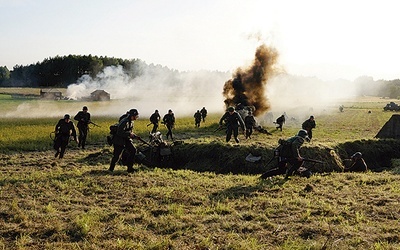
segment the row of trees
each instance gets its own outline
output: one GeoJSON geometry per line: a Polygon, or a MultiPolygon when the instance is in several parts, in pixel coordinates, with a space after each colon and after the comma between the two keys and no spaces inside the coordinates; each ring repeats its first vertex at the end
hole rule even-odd
{"type": "MultiPolygon", "coordinates": [[[[67,56],[57,56],[53,58],[47,58],[40,62],[26,66],[18,65],[14,66],[13,70],[9,71],[6,66],[0,66],[0,86],[7,87],[66,87],[72,83],[76,83],[79,78],[84,75],[88,75],[94,78],[106,67],[111,66],[122,66],[124,72],[132,78],[142,75],[146,69],[150,69],[155,65],[149,65],[138,59],[127,60],[118,58],[102,57],[94,56],[69,55],[67,56]]],[[[356,79],[353,83],[359,88],[358,93],[362,95],[387,97],[394,98],[400,98],[400,79],[386,81],[388,80],[380,80],[374,81],[372,77],[363,76],[356,79]]],[[[178,72],[171,70],[166,67],[161,68],[169,73],[180,74],[178,72]]]]}
{"type": "Polygon", "coordinates": [[[74,55],[69,55],[67,56],[57,56],[53,58],[47,58],[40,62],[26,66],[18,65],[14,66],[13,70],[9,71],[5,66],[0,68],[0,86],[31,87],[67,87],[69,84],[76,83],[79,78],[83,75],[89,75],[93,78],[107,66],[122,66],[126,73],[134,77],[141,73],[139,65],[143,65],[143,62],[138,59],[126,60],[118,58],[100,57],[90,55],[86,56],[74,55]]]}

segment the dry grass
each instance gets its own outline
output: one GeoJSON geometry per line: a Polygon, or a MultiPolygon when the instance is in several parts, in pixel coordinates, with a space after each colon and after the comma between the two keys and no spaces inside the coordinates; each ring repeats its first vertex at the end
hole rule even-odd
{"type": "MultiPolygon", "coordinates": [[[[197,172],[192,170],[150,169],[136,164],[137,173],[128,174],[125,167],[119,166],[113,174],[106,172],[111,155],[110,147],[106,146],[104,140],[111,118],[99,118],[100,129],[93,129],[87,149],[83,152],[72,145],[68,148],[64,160],[54,159],[48,135],[55,121],[48,119],[39,120],[3,119],[0,123],[0,138],[3,152],[0,158],[0,249],[258,249],[400,249],[400,231],[398,222],[400,218],[400,168],[398,160],[393,159],[393,168],[385,172],[351,173],[319,173],[309,179],[294,177],[287,182],[280,176],[261,181],[256,174],[217,174],[213,172],[197,172]],[[25,139],[6,136],[13,129],[19,132],[29,130],[25,139]],[[34,140],[37,144],[23,146],[30,140],[34,140]]],[[[312,143],[305,146],[304,153],[320,152],[336,145],[358,140],[356,147],[373,138],[392,113],[382,111],[382,103],[358,102],[346,102],[343,114],[335,110],[316,116],[317,125],[312,143]]],[[[245,152],[248,148],[271,149],[275,146],[278,138],[292,136],[299,128],[299,123],[288,123],[282,132],[270,129],[273,135],[255,134],[251,140],[242,140],[239,145],[225,144],[223,131],[214,132],[220,114],[210,115],[207,124],[199,129],[193,128],[193,118],[179,118],[176,137],[188,144],[186,156],[201,155],[210,147],[221,148],[231,152],[245,152]]],[[[208,161],[210,169],[219,168],[212,163],[219,161],[229,162],[225,155],[218,154],[213,162],[203,155],[199,160],[208,161]]],[[[143,120],[136,123],[137,132],[145,138],[148,132],[147,121],[143,120]]]]}

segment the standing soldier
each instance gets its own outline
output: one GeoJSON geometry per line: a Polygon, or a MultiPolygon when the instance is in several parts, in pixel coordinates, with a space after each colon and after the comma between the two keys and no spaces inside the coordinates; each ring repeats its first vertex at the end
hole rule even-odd
{"type": "Polygon", "coordinates": [[[55,135],[54,146],[53,146],[56,151],[55,158],[59,157],[60,159],[63,158],[66,148],[69,142],[71,136],[74,138],[72,139],[78,142],[78,141],[76,137],[76,132],[75,127],[73,123],[70,119],[70,115],[69,114],[65,114],[63,119],[60,119],[55,127],[55,135]]]}
{"type": "Polygon", "coordinates": [[[195,127],[200,127],[200,123],[202,118],[202,115],[198,109],[197,112],[196,111],[194,115],[195,121],[195,127]]]}
{"type": "Polygon", "coordinates": [[[127,170],[129,173],[134,172],[133,166],[134,162],[134,158],[137,151],[133,143],[132,139],[140,139],[140,137],[133,133],[134,121],[138,119],[139,115],[138,111],[136,109],[132,109],[128,111],[128,115],[122,119],[120,121],[118,125],[117,130],[113,138],[113,145],[114,149],[113,153],[113,157],[110,164],[109,171],[113,171],[117,162],[118,162],[123,152],[126,151],[127,155],[126,164],[127,162],[127,170]]]}
{"type": "Polygon", "coordinates": [[[206,111],[205,107],[203,107],[200,112],[201,112],[201,116],[204,123],[205,121],[205,119],[207,115],[207,109],[206,111]]]}
{"type": "Polygon", "coordinates": [[[310,116],[310,118],[303,122],[302,125],[302,129],[303,129],[307,130],[308,134],[308,136],[310,139],[311,141],[312,137],[312,129],[316,127],[316,122],[315,124],[314,116],[310,116]]]}
{"type": "Polygon", "coordinates": [[[158,110],[154,110],[156,111],[150,116],[150,121],[152,125],[153,123],[153,128],[151,132],[151,133],[155,133],[156,132],[159,125],[159,122],[161,118],[158,110]]]}
{"type": "Polygon", "coordinates": [[[174,114],[172,110],[170,109],[167,114],[165,114],[163,118],[163,122],[167,128],[168,130],[167,135],[166,133],[167,140],[170,135],[172,141],[173,139],[172,129],[174,128],[175,120],[174,114]]]}
{"type": "Polygon", "coordinates": [[[254,117],[251,111],[249,111],[247,116],[246,116],[244,121],[246,129],[246,139],[251,139],[250,135],[251,136],[253,132],[253,127],[257,126],[256,125],[256,122],[254,117]]]}
{"type": "Polygon", "coordinates": [[[239,143],[238,135],[238,131],[239,123],[241,127],[244,132],[246,129],[244,122],[240,115],[235,111],[233,107],[229,107],[227,112],[222,116],[219,122],[219,127],[222,127],[223,122],[226,121],[227,128],[226,129],[226,142],[229,142],[233,133],[234,138],[237,144],[238,143],[239,143]]]}
{"type": "Polygon", "coordinates": [[[280,129],[282,132],[283,127],[283,123],[284,125],[286,118],[285,120],[285,116],[284,114],[282,115],[276,119],[276,122],[275,122],[278,126],[277,125],[276,129],[280,129]]]}
{"type": "Polygon", "coordinates": [[[78,147],[82,147],[83,150],[85,148],[86,140],[89,131],[89,127],[88,126],[90,122],[90,113],[88,113],[88,109],[87,106],[83,106],[82,111],[80,111],[74,116],[74,120],[78,121],[77,125],[79,133],[79,140],[78,147]]]}

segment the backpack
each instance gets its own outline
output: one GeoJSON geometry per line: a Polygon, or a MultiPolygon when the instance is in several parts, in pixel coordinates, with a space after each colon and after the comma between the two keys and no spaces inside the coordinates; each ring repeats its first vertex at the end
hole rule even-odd
{"type": "Polygon", "coordinates": [[[118,127],[118,123],[117,123],[115,124],[114,124],[109,127],[110,131],[109,134],[111,134],[107,136],[107,143],[111,146],[113,144],[113,140],[114,136],[117,132],[118,127]]]}
{"type": "Polygon", "coordinates": [[[279,145],[276,149],[274,153],[277,156],[288,158],[292,157],[292,146],[293,140],[289,140],[279,139],[278,141],[279,145]]]}

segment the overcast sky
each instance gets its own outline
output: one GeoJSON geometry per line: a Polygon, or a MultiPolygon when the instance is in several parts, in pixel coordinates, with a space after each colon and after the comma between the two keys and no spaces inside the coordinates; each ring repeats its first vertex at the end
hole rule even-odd
{"type": "Polygon", "coordinates": [[[397,1],[382,0],[378,1],[338,0],[331,1],[311,0],[273,0],[249,0],[245,1],[229,0],[109,0],[0,0],[0,66],[7,66],[10,70],[16,65],[27,65],[42,61],[46,58],[71,54],[105,56],[127,59],[140,59],[148,63],[158,64],[182,71],[189,70],[209,70],[232,71],[249,63],[253,59],[256,48],[262,43],[275,47],[280,54],[279,63],[289,74],[308,76],[315,76],[323,80],[334,80],[340,78],[351,80],[363,75],[372,76],[375,80],[382,79],[390,80],[400,78],[400,68],[398,62],[400,58],[400,34],[397,26],[399,22],[397,1]]]}

